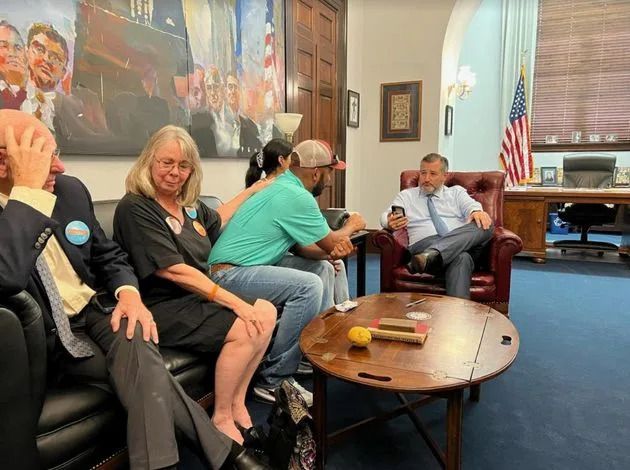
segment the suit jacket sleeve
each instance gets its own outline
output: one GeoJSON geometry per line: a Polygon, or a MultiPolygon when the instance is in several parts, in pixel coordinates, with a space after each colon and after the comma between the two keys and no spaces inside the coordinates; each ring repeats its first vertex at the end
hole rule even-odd
{"type": "Polygon", "coordinates": [[[128,256],[116,242],[108,239],[96,218],[91,197],[86,187],[81,182],[81,185],[87,196],[89,202],[92,231],[91,262],[90,268],[96,277],[96,286],[106,286],[109,292],[114,293],[116,289],[124,285],[129,285],[139,288],[137,278],[128,260],[128,256]]]}
{"type": "Polygon", "coordinates": [[[10,199],[5,209],[0,211],[0,295],[13,295],[26,288],[30,275],[34,268],[37,257],[41,254],[48,240],[48,234],[43,239],[42,234],[53,231],[58,225],[56,221],[26,204],[10,199]]]}

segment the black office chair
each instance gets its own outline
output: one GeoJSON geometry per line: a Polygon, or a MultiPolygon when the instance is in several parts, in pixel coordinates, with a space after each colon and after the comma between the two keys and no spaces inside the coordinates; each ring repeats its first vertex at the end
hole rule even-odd
{"type": "MultiPolygon", "coordinates": [[[[588,250],[596,250],[599,256],[603,256],[604,251],[618,251],[618,246],[612,243],[588,241],[588,231],[591,226],[615,222],[616,209],[603,204],[593,204],[577,203],[568,205],[558,211],[559,218],[568,223],[580,227],[581,233],[580,240],[559,240],[554,242],[554,247],[561,248],[561,253],[565,254],[567,249],[588,250]]],[[[610,188],[613,183],[613,176],[617,157],[609,155],[590,155],[580,154],[565,156],[563,162],[563,188],[610,188]]]]}

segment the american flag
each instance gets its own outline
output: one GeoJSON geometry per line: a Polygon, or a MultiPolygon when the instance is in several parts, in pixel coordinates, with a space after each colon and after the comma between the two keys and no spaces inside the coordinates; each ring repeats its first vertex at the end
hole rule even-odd
{"type": "MultiPolygon", "coordinates": [[[[265,37],[264,60],[263,68],[264,70],[264,104],[265,114],[272,117],[276,110],[276,105],[279,99],[275,92],[280,89],[279,77],[277,73],[276,40],[276,34],[274,20],[274,0],[266,0],[265,37]]],[[[263,125],[261,130],[263,141],[268,142],[273,136],[273,117],[263,125]]]]}
{"type": "Polygon", "coordinates": [[[506,186],[515,186],[521,183],[529,181],[533,175],[533,161],[531,149],[530,131],[527,113],[526,97],[524,83],[525,71],[524,67],[521,67],[519,79],[510,113],[509,120],[501,146],[500,161],[506,173],[506,186]]]}

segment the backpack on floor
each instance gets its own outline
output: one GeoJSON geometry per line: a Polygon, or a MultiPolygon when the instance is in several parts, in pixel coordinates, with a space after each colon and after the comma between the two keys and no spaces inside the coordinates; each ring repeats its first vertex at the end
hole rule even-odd
{"type": "Polygon", "coordinates": [[[309,413],[307,404],[302,396],[295,387],[285,380],[275,391],[275,401],[267,421],[270,427],[267,442],[268,454],[273,462],[279,469],[296,470],[315,470],[316,449],[313,428],[313,418],[309,413]]]}

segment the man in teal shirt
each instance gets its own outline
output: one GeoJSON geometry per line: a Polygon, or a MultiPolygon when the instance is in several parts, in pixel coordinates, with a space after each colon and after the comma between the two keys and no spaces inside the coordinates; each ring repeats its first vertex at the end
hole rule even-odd
{"type": "MultiPolygon", "coordinates": [[[[302,330],[314,316],[331,305],[324,305],[324,287],[319,275],[294,268],[299,257],[316,260],[337,259],[347,255],[353,249],[349,237],[352,233],[365,227],[365,220],[358,214],[352,214],[342,229],[331,231],[320,211],[315,199],[330,182],[333,169],[345,169],[345,163],[337,159],[326,142],[317,140],[308,140],[297,145],[292,153],[290,169],[276,178],[275,182],[243,203],[227,225],[211,252],[209,260],[212,280],[225,288],[242,295],[259,297],[284,306],[283,312],[272,348],[264,362],[254,392],[256,396],[267,401],[273,401],[273,391],[281,382],[296,372],[301,356],[299,337],[302,330]],[[290,248],[300,256],[286,257],[290,248]]],[[[299,386],[310,407],[312,394],[299,386]]]]}

